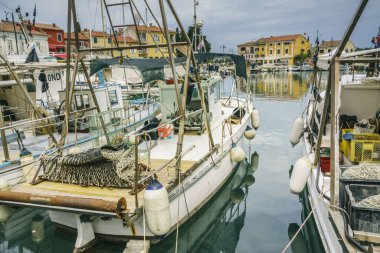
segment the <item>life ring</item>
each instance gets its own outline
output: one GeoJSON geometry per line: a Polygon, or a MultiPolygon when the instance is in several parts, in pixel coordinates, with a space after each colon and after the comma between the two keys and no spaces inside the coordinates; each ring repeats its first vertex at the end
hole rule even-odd
{"type": "Polygon", "coordinates": [[[173,124],[168,124],[160,126],[159,125],[158,130],[157,128],[159,138],[166,138],[170,137],[173,132],[174,128],[173,124]]]}

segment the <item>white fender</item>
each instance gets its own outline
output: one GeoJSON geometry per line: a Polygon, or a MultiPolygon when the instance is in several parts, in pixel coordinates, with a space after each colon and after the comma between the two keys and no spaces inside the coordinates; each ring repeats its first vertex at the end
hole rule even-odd
{"type": "Polygon", "coordinates": [[[243,149],[237,146],[235,145],[237,144],[233,144],[231,150],[230,149],[230,154],[231,160],[235,162],[239,162],[243,161],[245,157],[245,153],[243,149]]]}
{"type": "Polygon", "coordinates": [[[235,204],[237,204],[241,203],[244,199],[245,195],[244,191],[240,188],[236,188],[232,190],[230,194],[231,201],[235,204]]]}
{"type": "Polygon", "coordinates": [[[155,235],[164,235],[169,232],[171,225],[171,217],[168,194],[165,188],[162,184],[155,180],[146,187],[144,194],[144,201],[145,215],[148,227],[151,233],[155,235]]]}
{"type": "Polygon", "coordinates": [[[250,140],[254,138],[255,138],[256,133],[255,129],[254,129],[251,127],[247,125],[247,126],[244,132],[244,136],[249,140],[250,140]]]}
{"type": "Polygon", "coordinates": [[[260,125],[260,120],[259,111],[256,109],[254,109],[251,113],[251,123],[253,128],[258,129],[260,125]]]}
{"type": "Polygon", "coordinates": [[[312,166],[307,156],[305,156],[297,160],[293,168],[292,174],[289,183],[289,187],[291,191],[292,192],[297,194],[302,192],[307,182],[307,180],[310,174],[312,166]]]}
{"type": "MultiPolygon", "coordinates": [[[[133,134],[129,136],[129,141],[131,144],[135,144],[136,142],[136,135],[133,134]]],[[[137,137],[137,141],[139,141],[139,137],[137,137]]]]}
{"type": "Polygon", "coordinates": [[[290,143],[291,143],[293,147],[297,144],[299,143],[301,136],[304,130],[304,121],[302,117],[299,117],[294,121],[290,136],[290,143]]]}

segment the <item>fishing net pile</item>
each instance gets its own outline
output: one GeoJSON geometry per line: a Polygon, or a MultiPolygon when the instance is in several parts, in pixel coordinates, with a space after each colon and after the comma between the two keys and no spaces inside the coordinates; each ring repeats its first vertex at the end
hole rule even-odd
{"type": "MultiPolygon", "coordinates": [[[[108,187],[123,188],[132,188],[134,183],[135,171],[135,152],[134,148],[124,149],[117,149],[110,146],[104,146],[102,147],[89,149],[78,154],[69,154],[65,156],[47,156],[41,159],[41,163],[43,174],[40,178],[44,180],[58,182],[73,184],[84,186],[108,187]]],[[[140,163],[138,166],[140,178],[148,175],[148,170],[146,166],[140,163]]]]}
{"type": "Polygon", "coordinates": [[[366,164],[364,163],[357,166],[354,166],[350,168],[345,170],[342,174],[342,178],[349,179],[359,179],[376,180],[380,180],[380,169],[379,165],[371,164],[366,164]]]}
{"type": "Polygon", "coordinates": [[[373,208],[380,209],[380,194],[378,195],[376,195],[368,197],[362,200],[354,206],[365,208],[373,208]]]}

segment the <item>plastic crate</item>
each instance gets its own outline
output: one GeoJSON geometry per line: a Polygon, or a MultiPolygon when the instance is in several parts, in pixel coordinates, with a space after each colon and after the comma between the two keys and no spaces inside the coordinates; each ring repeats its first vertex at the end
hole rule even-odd
{"type": "Polygon", "coordinates": [[[351,140],[346,140],[342,138],[342,150],[349,160],[353,162],[380,162],[380,135],[376,134],[356,134],[352,133],[352,129],[342,129],[342,136],[346,133],[351,133],[355,138],[351,140]]]}
{"type": "Polygon", "coordinates": [[[347,167],[341,166],[340,169],[340,182],[339,191],[340,191],[339,195],[340,207],[345,208],[347,207],[347,202],[348,204],[349,199],[346,192],[345,187],[352,184],[369,185],[380,185],[380,180],[360,179],[351,179],[343,178],[342,175],[343,172],[352,167],[347,167]]]}
{"type": "Polygon", "coordinates": [[[380,194],[380,185],[368,185],[352,184],[345,187],[347,194],[349,198],[349,205],[346,210],[348,211],[350,218],[350,224],[352,229],[355,230],[373,233],[380,233],[380,209],[374,208],[368,208],[358,207],[355,205],[362,200],[371,196],[378,195],[380,194]]]}

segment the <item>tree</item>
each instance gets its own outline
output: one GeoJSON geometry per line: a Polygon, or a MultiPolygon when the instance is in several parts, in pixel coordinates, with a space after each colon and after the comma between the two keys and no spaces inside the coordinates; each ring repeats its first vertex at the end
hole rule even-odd
{"type": "Polygon", "coordinates": [[[294,57],[294,62],[297,63],[302,63],[308,58],[308,54],[301,54],[303,53],[296,55],[294,57]]]}
{"type": "MultiPolygon", "coordinates": [[[[186,41],[186,39],[183,35],[179,30],[180,29],[176,28],[176,40],[177,42],[181,42],[186,41]]],[[[206,36],[202,36],[204,41],[206,52],[210,52],[211,50],[211,43],[207,40],[206,36]]],[[[193,42],[194,26],[189,26],[187,33],[188,36],[191,42],[193,42]]],[[[194,41],[195,46],[196,45],[199,45],[200,41],[200,37],[196,37],[196,41],[194,41]]],[[[201,28],[197,28],[197,33],[200,34],[201,34],[201,28]]]]}

